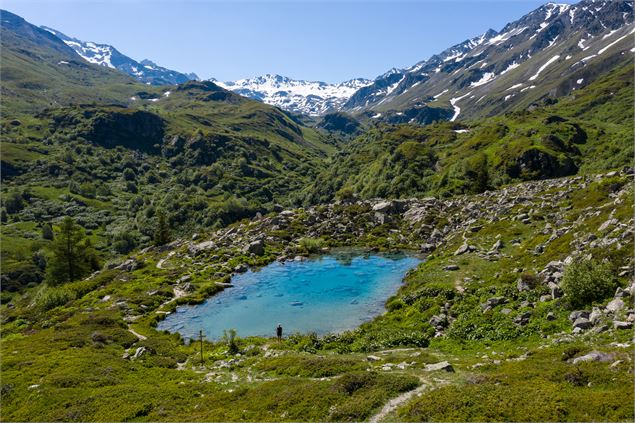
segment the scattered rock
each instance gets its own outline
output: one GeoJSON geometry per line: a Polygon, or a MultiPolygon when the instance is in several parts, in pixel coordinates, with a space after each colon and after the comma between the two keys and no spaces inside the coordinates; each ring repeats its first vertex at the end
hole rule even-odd
{"type": "Polygon", "coordinates": [[[524,312],[514,318],[513,322],[519,326],[523,326],[529,323],[529,320],[531,316],[531,312],[524,312]]]}
{"type": "Polygon", "coordinates": [[[590,328],[593,326],[591,322],[586,318],[582,317],[580,317],[575,320],[573,324],[573,328],[575,329],[577,328],[581,330],[585,330],[590,328]]]}
{"type": "Polygon", "coordinates": [[[465,243],[455,251],[454,255],[456,256],[461,255],[466,253],[471,252],[476,250],[476,247],[473,246],[468,244],[469,243],[465,243]]]}
{"type": "Polygon", "coordinates": [[[590,313],[587,311],[583,311],[577,310],[579,311],[574,311],[570,313],[569,318],[570,321],[573,322],[582,317],[583,318],[589,318],[590,313]]]}
{"type": "Polygon", "coordinates": [[[606,306],[606,310],[613,313],[617,313],[623,309],[625,305],[623,300],[620,298],[614,298],[613,300],[609,302],[606,306]]]}
{"type": "Polygon", "coordinates": [[[449,271],[454,271],[459,270],[459,266],[457,265],[451,264],[444,267],[444,270],[449,271]]]}
{"type": "Polygon", "coordinates": [[[421,252],[425,253],[429,253],[433,252],[436,248],[437,247],[433,244],[427,243],[422,245],[421,246],[421,252]]]}
{"type": "Polygon", "coordinates": [[[234,272],[239,273],[243,273],[247,271],[248,270],[248,266],[245,264],[239,264],[234,268],[234,272]]]}
{"type": "Polygon", "coordinates": [[[188,253],[192,256],[196,256],[200,254],[205,251],[215,248],[215,245],[213,241],[209,240],[210,241],[207,241],[195,244],[191,244],[188,249],[188,253]]]}
{"type": "Polygon", "coordinates": [[[481,304],[482,309],[486,310],[494,307],[498,305],[505,304],[508,300],[504,297],[493,297],[488,299],[485,303],[481,304]]]}
{"type": "Polygon", "coordinates": [[[615,321],[613,323],[614,328],[617,329],[629,329],[633,328],[633,322],[615,321]]]}
{"type": "Polygon", "coordinates": [[[438,363],[432,364],[427,364],[425,367],[425,371],[438,371],[442,370],[448,372],[454,372],[454,370],[452,366],[449,362],[445,361],[443,361],[438,363]]]}
{"type": "Polygon", "coordinates": [[[247,253],[253,254],[258,256],[262,256],[264,254],[264,250],[265,244],[263,240],[256,240],[258,241],[251,242],[247,248],[247,253]]]}
{"type": "Polygon", "coordinates": [[[504,247],[504,245],[503,241],[499,239],[499,240],[496,241],[492,247],[493,252],[494,251],[498,251],[504,247]]]}
{"type": "Polygon", "coordinates": [[[572,359],[572,364],[577,364],[583,362],[589,362],[593,361],[606,362],[613,360],[615,354],[604,353],[596,351],[592,351],[592,352],[576,358],[572,359]]]}

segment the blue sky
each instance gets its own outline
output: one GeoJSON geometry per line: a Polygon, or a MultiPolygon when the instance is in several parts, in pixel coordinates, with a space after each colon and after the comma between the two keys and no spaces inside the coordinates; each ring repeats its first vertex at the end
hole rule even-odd
{"type": "Polygon", "coordinates": [[[486,1],[482,0],[410,1],[234,1],[174,0],[0,0],[2,7],[23,17],[33,24],[50,26],[68,35],[85,40],[111,44],[127,55],[137,60],[148,58],[163,66],[181,71],[194,72],[203,78],[214,77],[221,80],[231,80],[271,73],[275,73],[299,79],[337,82],[357,77],[373,78],[393,67],[407,67],[468,38],[481,34],[490,27],[498,31],[508,22],[516,19],[546,2],[529,0],[486,1]]]}

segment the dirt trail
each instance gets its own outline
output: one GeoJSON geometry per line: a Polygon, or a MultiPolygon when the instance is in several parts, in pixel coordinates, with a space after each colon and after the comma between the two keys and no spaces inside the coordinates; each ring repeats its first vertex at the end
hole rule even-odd
{"type": "Polygon", "coordinates": [[[411,391],[406,392],[388,401],[380,411],[369,419],[369,423],[379,423],[383,419],[389,414],[397,409],[401,405],[422,392],[429,388],[429,385],[422,381],[422,385],[411,391]]]}
{"type": "Polygon", "coordinates": [[[140,340],[145,340],[148,338],[145,336],[140,334],[134,330],[132,328],[128,327],[128,331],[132,333],[134,335],[140,340]]]}

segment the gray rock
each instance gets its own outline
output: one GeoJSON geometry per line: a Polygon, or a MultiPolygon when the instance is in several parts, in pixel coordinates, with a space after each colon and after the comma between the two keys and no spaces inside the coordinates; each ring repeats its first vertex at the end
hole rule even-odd
{"type": "Polygon", "coordinates": [[[432,364],[427,364],[425,367],[425,371],[438,371],[443,370],[447,372],[454,372],[454,370],[452,366],[449,362],[445,361],[443,361],[438,363],[432,364]]]}
{"type": "Polygon", "coordinates": [[[589,312],[587,311],[582,311],[578,310],[570,313],[569,318],[570,321],[573,322],[579,318],[581,317],[585,318],[589,318],[589,312]]]}
{"type": "Polygon", "coordinates": [[[573,364],[577,364],[583,362],[590,362],[594,361],[605,362],[612,361],[614,357],[614,354],[603,353],[598,351],[593,351],[589,353],[579,357],[574,358],[571,362],[573,364]]]}
{"type": "Polygon", "coordinates": [[[593,333],[597,334],[608,331],[609,330],[609,326],[604,324],[605,325],[599,325],[594,327],[592,330],[593,333]]]}
{"type": "Polygon", "coordinates": [[[234,272],[239,273],[243,273],[247,271],[248,270],[248,266],[244,264],[239,264],[234,268],[234,272]]]}
{"type": "Polygon", "coordinates": [[[374,362],[379,361],[382,359],[379,357],[374,355],[370,355],[366,357],[369,362],[374,362]]]}
{"type": "Polygon", "coordinates": [[[613,323],[614,328],[617,329],[629,329],[633,328],[633,322],[615,321],[613,323]]]}
{"type": "Polygon", "coordinates": [[[528,291],[531,289],[530,285],[525,281],[521,278],[519,277],[516,282],[517,286],[517,289],[519,292],[528,291]]]}
{"type": "Polygon", "coordinates": [[[555,283],[550,281],[549,283],[548,281],[548,286],[551,291],[551,295],[552,299],[554,299],[562,297],[563,293],[560,287],[555,283]]]}
{"type": "Polygon", "coordinates": [[[247,253],[253,254],[258,256],[262,256],[264,254],[264,250],[265,244],[263,240],[259,240],[251,242],[247,248],[247,253]]]}
{"type": "Polygon", "coordinates": [[[499,239],[499,240],[496,241],[492,247],[492,250],[497,251],[498,251],[504,247],[504,245],[503,241],[499,239]]]}
{"type": "Polygon", "coordinates": [[[613,313],[617,313],[623,309],[625,305],[623,300],[620,298],[615,298],[609,302],[606,306],[606,310],[613,313]]]}
{"type": "Polygon", "coordinates": [[[482,309],[487,310],[485,309],[490,309],[498,305],[505,304],[508,300],[504,297],[493,297],[488,299],[485,303],[481,304],[482,309]]]}
{"type": "Polygon", "coordinates": [[[550,321],[556,320],[556,317],[553,312],[549,312],[546,316],[546,318],[549,322],[550,321]]]}
{"type": "Polygon", "coordinates": [[[438,330],[442,329],[447,326],[448,322],[446,314],[441,314],[437,315],[434,315],[429,321],[430,325],[434,327],[438,330]]]}
{"type": "Polygon", "coordinates": [[[604,222],[598,229],[599,232],[602,232],[606,230],[609,226],[613,226],[619,223],[618,219],[612,218],[604,222]]]}
{"type": "Polygon", "coordinates": [[[456,250],[454,254],[455,256],[464,254],[470,252],[477,250],[475,249],[477,248],[471,245],[470,245],[466,242],[456,250]]]}
{"type": "Polygon", "coordinates": [[[145,347],[138,347],[135,352],[134,355],[131,356],[132,359],[136,359],[140,357],[145,353],[146,349],[145,347]]]}
{"type": "Polygon", "coordinates": [[[589,319],[593,324],[597,324],[600,320],[603,314],[601,310],[599,308],[595,307],[594,307],[589,317],[589,319]]]}
{"type": "Polygon", "coordinates": [[[429,253],[434,251],[436,248],[435,244],[427,243],[422,245],[421,246],[421,252],[425,253],[429,253]]]}
{"type": "Polygon", "coordinates": [[[459,270],[459,266],[457,265],[451,264],[444,267],[444,270],[449,271],[454,271],[459,270]]]}
{"type": "Polygon", "coordinates": [[[582,317],[577,318],[573,323],[573,328],[575,329],[577,328],[581,330],[585,330],[590,328],[593,326],[591,322],[586,318],[582,317]]]}
{"type": "Polygon", "coordinates": [[[626,297],[630,296],[630,293],[626,290],[620,287],[618,287],[614,296],[615,297],[626,297]]]}
{"type": "Polygon", "coordinates": [[[186,282],[191,280],[191,275],[184,275],[177,280],[177,284],[186,282]]]}
{"type": "Polygon", "coordinates": [[[205,251],[215,248],[215,244],[213,241],[209,240],[210,241],[206,241],[199,243],[190,245],[188,249],[189,254],[193,256],[199,255],[200,254],[205,251]]]}
{"type": "Polygon", "coordinates": [[[514,318],[514,323],[518,325],[523,326],[529,323],[529,320],[531,316],[531,312],[524,312],[514,318]]]}

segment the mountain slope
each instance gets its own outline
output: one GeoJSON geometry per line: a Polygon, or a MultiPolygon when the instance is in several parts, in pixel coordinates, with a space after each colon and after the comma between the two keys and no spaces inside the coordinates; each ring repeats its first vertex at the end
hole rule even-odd
{"type": "Polygon", "coordinates": [[[0,106],[4,117],[21,112],[74,103],[100,102],[125,104],[134,91],[135,80],[111,69],[94,65],[86,62],[58,38],[46,31],[30,24],[20,17],[4,10],[0,10],[0,18],[3,22],[0,26],[0,55],[1,63],[0,70],[2,102],[0,106]]]}
{"type": "Polygon", "coordinates": [[[185,74],[159,66],[148,59],[138,62],[121,53],[114,47],[110,45],[82,41],[78,39],[70,37],[54,29],[44,26],[40,27],[59,38],[79,55],[87,61],[98,65],[116,69],[144,83],[155,85],[172,85],[181,83],[198,78],[196,74],[185,74]]]}
{"type": "Polygon", "coordinates": [[[356,195],[362,198],[385,197],[407,198],[426,195],[448,196],[494,189],[513,182],[559,177],[573,174],[597,172],[632,165],[634,120],[633,85],[633,57],[628,62],[590,84],[557,101],[528,111],[511,112],[504,115],[470,121],[468,126],[455,122],[442,122],[422,127],[410,125],[378,125],[351,142],[328,163],[326,168],[306,191],[307,203],[321,203],[356,195]]]}
{"type": "Polygon", "coordinates": [[[364,79],[354,79],[337,84],[329,84],[322,82],[295,80],[283,76],[266,74],[252,79],[243,79],[233,82],[226,82],[212,81],[225,88],[247,97],[261,101],[268,104],[276,106],[288,111],[313,116],[322,115],[329,112],[338,110],[359,88],[368,85],[372,82],[364,79]]]}
{"type": "Polygon", "coordinates": [[[384,117],[425,105],[445,108],[453,112],[450,120],[492,115],[510,110],[521,109],[545,98],[565,95],[588,84],[632,55],[633,2],[583,1],[574,5],[546,4],[518,20],[507,25],[498,33],[492,30],[448,49],[405,70],[395,70],[375,80],[373,84],[361,89],[343,106],[343,110],[355,112],[369,111],[380,112],[384,117]]]}

